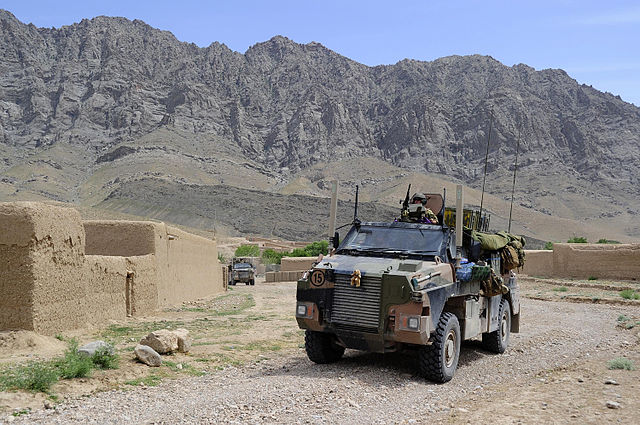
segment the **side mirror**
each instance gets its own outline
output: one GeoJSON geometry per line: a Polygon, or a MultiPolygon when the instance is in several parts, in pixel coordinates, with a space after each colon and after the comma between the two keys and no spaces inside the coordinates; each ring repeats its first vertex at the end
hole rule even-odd
{"type": "Polygon", "coordinates": [[[339,234],[336,230],[332,239],[332,246],[337,249],[340,243],[340,239],[339,234]]]}

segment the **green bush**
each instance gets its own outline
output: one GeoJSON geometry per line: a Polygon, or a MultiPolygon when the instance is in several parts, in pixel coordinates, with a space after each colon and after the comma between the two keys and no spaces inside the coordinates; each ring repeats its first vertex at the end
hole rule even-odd
{"type": "Polygon", "coordinates": [[[600,238],[597,243],[600,244],[620,244],[620,242],[615,240],[609,240],[604,238],[600,238]]]}
{"type": "Polygon", "coordinates": [[[49,392],[52,385],[60,379],[68,379],[89,377],[94,367],[105,369],[114,369],[118,367],[118,356],[111,353],[108,348],[99,349],[91,358],[78,352],[78,342],[72,338],[67,349],[62,357],[49,361],[36,361],[0,370],[0,391],[24,389],[35,392],[49,392]]]}
{"type": "Polygon", "coordinates": [[[226,263],[226,259],[223,254],[219,253],[218,254],[218,261],[221,263],[226,263]]]}
{"type": "Polygon", "coordinates": [[[269,248],[263,251],[262,255],[262,259],[264,264],[280,264],[283,256],[288,255],[288,253],[284,252],[278,252],[273,249],[269,248]]]}
{"type": "Polygon", "coordinates": [[[588,280],[598,280],[598,277],[594,276],[590,276],[589,275],[588,280]]]}
{"type": "Polygon", "coordinates": [[[54,362],[54,365],[57,369],[61,378],[65,379],[80,378],[89,376],[93,368],[93,364],[92,359],[78,352],[78,343],[75,339],[71,339],[69,346],[65,352],[63,357],[54,362]]]}
{"type": "Polygon", "coordinates": [[[566,242],[569,243],[588,243],[587,239],[584,237],[573,237],[566,242]]]}
{"type": "Polygon", "coordinates": [[[304,249],[308,254],[307,256],[311,257],[315,257],[321,254],[327,254],[328,250],[328,240],[322,240],[320,241],[316,241],[306,246],[304,249]]]}
{"type": "Polygon", "coordinates": [[[620,370],[630,370],[628,371],[634,370],[634,366],[632,361],[628,359],[621,357],[609,361],[608,364],[608,369],[613,370],[615,369],[620,370]]]}
{"type": "Polygon", "coordinates": [[[625,289],[627,290],[620,291],[619,295],[623,298],[625,299],[634,300],[639,300],[640,298],[640,293],[638,293],[630,289],[625,289]]]}
{"type": "Polygon", "coordinates": [[[237,257],[256,257],[260,256],[260,248],[256,245],[252,245],[247,244],[243,245],[240,245],[236,250],[234,255],[237,257]]]}
{"type": "Polygon", "coordinates": [[[561,287],[557,287],[553,289],[554,291],[559,292],[567,292],[568,290],[569,289],[565,286],[559,286],[561,287]]]}
{"type": "Polygon", "coordinates": [[[48,392],[53,384],[59,380],[59,374],[55,367],[49,362],[43,362],[33,361],[23,365],[0,371],[0,391],[24,389],[25,390],[36,392],[48,392]]]}
{"type": "Polygon", "coordinates": [[[119,366],[119,355],[112,353],[111,349],[106,347],[102,347],[95,352],[91,358],[93,365],[101,369],[117,369],[119,366]]]}
{"type": "Polygon", "coordinates": [[[553,250],[553,242],[552,242],[549,241],[545,243],[544,248],[546,250],[553,250]]]}

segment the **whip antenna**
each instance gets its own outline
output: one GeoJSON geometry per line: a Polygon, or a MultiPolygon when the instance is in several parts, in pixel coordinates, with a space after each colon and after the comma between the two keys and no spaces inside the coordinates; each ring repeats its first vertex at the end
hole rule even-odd
{"type": "Polygon", "coordinates": [[[490,126],[488,135],[486,152],[484,172],[482,190],[480,208],[480,212],[479,217],[482,221],[483,200],[485,189],[485,185],[487,173],[488,156],[490,143],[491,131],[492,133],[493,116],[494,115],[490,114],[490,126]]]}
{"type": "Polygon", "coordinates": [[[513,204],[517,170],[518,160],[519,146],[521,134],[521,127],[519,127],[518,132],[518,137],[517,141],[516,150],[514,170],[511,201],[509,217],[508,228],[508,233],[511,233],[512,213],[513,204]]]}

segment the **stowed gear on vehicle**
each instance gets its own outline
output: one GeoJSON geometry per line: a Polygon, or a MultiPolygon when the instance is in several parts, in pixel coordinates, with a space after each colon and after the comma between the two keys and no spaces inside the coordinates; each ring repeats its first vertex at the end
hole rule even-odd
{"type": "Polygon", "coordinates": [[[298,281],[296,316],[300,328],[305,329],[305,346],[309,359],[317,363],[329,363],[339,360],[347,348],[383,353],[406,349],[418,350],[418,368],[421,375],[436,382],[447,382],[453,377],[458,364],[461,342],[481,335],[484,348],[497,353],[505,352],[511,332],[518,332],[520,313],[519,292],[515,273],[501,266],[501,250],[516,245],[522,251],[524,238],[503,234],[507,242],[503,246],[486,244],[479,240],[488,226],[488,217],[466,210],[457,216],[467,224],[461,256],[456,259],[455,232],[455,216],[445,213],[444,196],[437,194],[422,195],[419,199],[428,198],[425,203],[409,204],[408,191],[400,218],[392,222],[360,222],[357,218],[343,240],[331,255],[325,257],[298,281]]]}

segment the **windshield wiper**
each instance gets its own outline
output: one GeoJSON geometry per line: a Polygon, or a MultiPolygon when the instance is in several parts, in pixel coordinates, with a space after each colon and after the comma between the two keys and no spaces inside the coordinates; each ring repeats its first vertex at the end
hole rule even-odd
{"type": "Polygon", "coordinates": [[[363,247],[359,248],[346,248],[340,251],[343,252],[368,253],[377,254],[404,254],[408,251],[404,250],[400,250],[388,248],[378,247],[363,247]]]}

